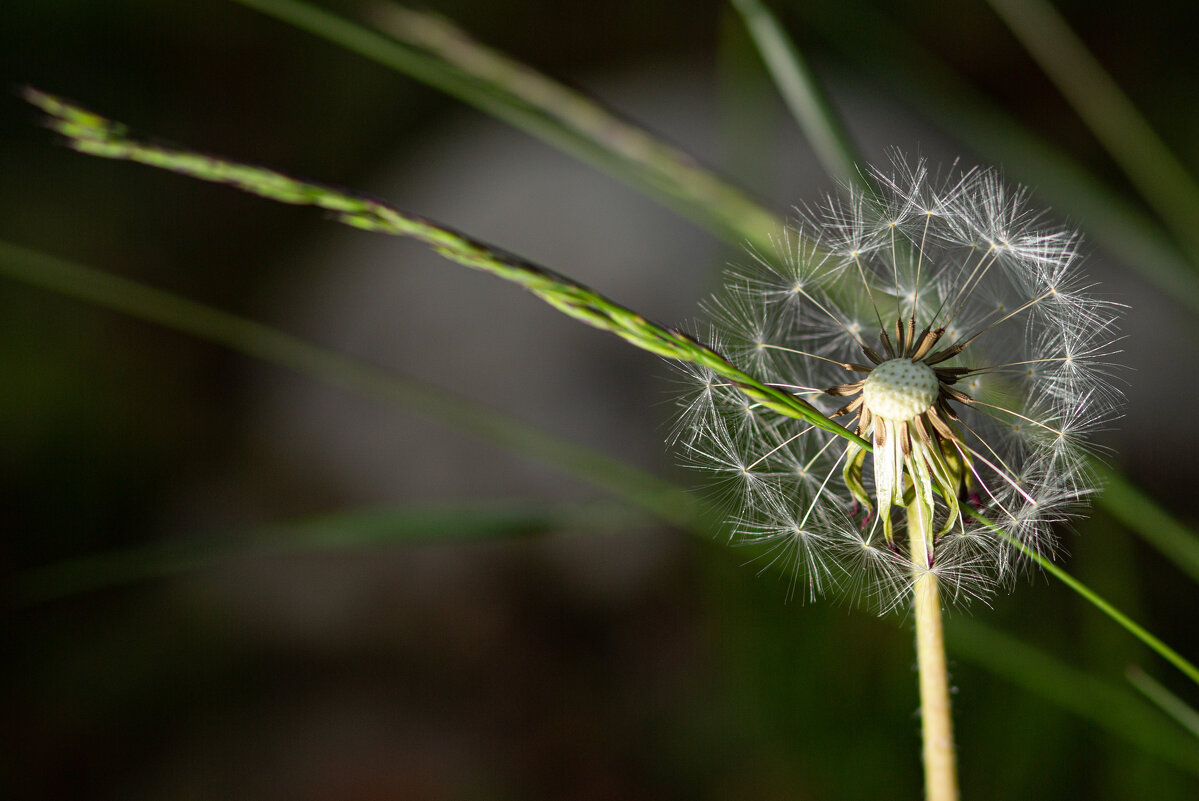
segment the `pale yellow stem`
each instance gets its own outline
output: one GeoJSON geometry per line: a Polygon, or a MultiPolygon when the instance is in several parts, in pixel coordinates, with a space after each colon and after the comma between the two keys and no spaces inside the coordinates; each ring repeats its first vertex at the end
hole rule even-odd
{"type": "Polygon", "coordinates": [[[937,575],[930,571],[933,536],[931,514],[917,496],[908,508],[908,527],[914,571],[913,588],[917,654],[920,690],[926,801],[955,801],[959,798],[947,671],[937,575]]]}

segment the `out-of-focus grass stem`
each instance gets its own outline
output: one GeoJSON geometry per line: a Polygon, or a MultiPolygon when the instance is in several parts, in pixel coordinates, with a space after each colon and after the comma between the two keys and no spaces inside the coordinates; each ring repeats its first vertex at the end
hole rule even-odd
{"type": "Polygon", "coordinates": [[[1061,14],[1047,0],[987,0],[992,7],[1119,165],[1145,200],[1188,252],[1199,269],[1199,185],[1134,104],[1074,32],[1061,14]]]}
{"type": "Polygon", "coordinates": [[[1091,467],[1103,482],[1103,491],[1097,495],[1096,503],[1124,526],[1137,533],[1140,537],[1193,579],[1199,583],[1199,537],[1166,512],[1119,473],[1096,460],[1091,467]]]}
{"type": "Polygon", "coordinates": [[[369,18],[376,31],[301,0],[233,0],[441,90],[615,176],[736,245],[748,242],[769,253],[771,236],[779,227],[778,218],[736,187],[707,170],[682,151],[610,112],[597,102],[475,41],[444,18],[383,2],[370,6],[369,18]]]}
{"type": "Polygon", "coordinates": [[[948,135],[959,140],[981,158],[1004,167],[1009,176],[1017,177],[1056,207],[1058,212],[1083,222],[1090,238],[1158,288],[1167,299],[1199,313],[1199,265],[1188,259],[1160,224],[1065,152],[1054,146],[971,86],[943,60],[926,49],[904,30],[902,20],[890,17],[876,7],[852,0],[838,0],[835,9],[822,2],[794,4],[794,12],[844,55],[853,68],[866,73],[887,90],[914,107],[948,135]]]}
{"type": "Polygon", "coordinates": [[[732,5],[740,14],[783,100],[801,128],[809,144],[815,152],[825,172],[845,185],[865,186],[865,179],[858,169],[856,151],[849,133],[841,123],[829,99],[802,55],[771,12],[758,0],[732,0],[732,5]]]}
{"type": "Polygon", "coordinates": [[[1151,677],[1136,665],[1130,665],[1126,670],[1126,676],[1129,682],[1148,699],[1196,737],[1199,738],[1199,713],[1151,677]]]}

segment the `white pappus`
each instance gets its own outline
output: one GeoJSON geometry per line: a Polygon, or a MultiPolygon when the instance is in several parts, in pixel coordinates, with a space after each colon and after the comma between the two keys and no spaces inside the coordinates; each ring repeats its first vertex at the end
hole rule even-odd
{"type": "Polygon", "coordinates": [[[688,463],[715,474],[738,500],[733,526],[736,541],[768,544],[762,559],[785,562],[810,598],[838,587],[888,610],[903,602],[921,571],[933,571],[950,600],[984,598],[1013,578],[1022,562],[1016,542],[1045,555],[1054,551],[1053,524],[1064,519],[1096,486],[1088,471],[1087,436],[1115,415],[1121,395],[1112,385],[1111,364],[1119,304],[1096,298],[1078,268],[1078,235],[1027,209],[1025,190],[1010,191],[993,169],[958,170],[944,180],[931,175],[925,163],[895,160],[892,170],[870,172],[871,191],[855,190],[803,211],[777,241],[777,259],[755,253],[752,264],[729,272],[722,294],[709,304],[710,326],[704,337],[735,365],[763,382],[799,396],[873,444],[872,453],[852,442],[755,404],[712,371],[683,365],[692,380],[674,433],[688,463]],[[932,532],[925,564],[912,564],[904,510],[918,502],[931,512],[932,532]]]}

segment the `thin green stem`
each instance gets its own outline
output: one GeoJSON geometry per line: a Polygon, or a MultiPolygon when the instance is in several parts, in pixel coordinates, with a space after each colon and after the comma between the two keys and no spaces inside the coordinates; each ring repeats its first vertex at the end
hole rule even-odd
{"type": "Polygon", "coordinates": [[[1155,636],[1149,632],[1088,587],[1043,556],[1028,548],[1023,544],[1009,537],[1009,541],[1014,542],[1023,553],[1052,575],[1099,609],[1194,681],[1199,685],[1199,669],[1155,636]]]}
{"type": "MultiPolygon", "coordinates": [[[[662,479],[600,453],[563,440],[452,395],[408,381],[380,369],[318,347],[261,324],[108,273],[0,241],[0,274],[229,347],[236,351],[410,410],[591,483],[682,529],[710,536],[720,529],[715,512],[686,491],[662,479]]],[[[1199,671],[1155,638],[1104,602],[1095,605],[1193,679],[1199,671]]],[[[1027,554],[1090,601],[1099,597],[1056,567],[1025,549],[1027,554]]],[[[999,528],[968,507],[966,511],[984,524],[999,528]]]]}
{"type": "Polygon", "coordinates": [[[908,531],[913,574],[913,605],[920,694],[926,801],[956,801],[959,795],[947,666],[942,621],[942,608],[937,577],[932,568],[933,525],[930,511],[917,493],[908,509],[908,531]]]}
{"type": "MultiPolygon", "coordinates": [[[[353,361],[257,323],[93,269],[5,243],[0,243],[0,270],[9,276],[234,348],[246,354],[285,366],[361,393],[394,402],[596,484],[680,527],[711,532],[717,528],[710,512],[702,510],[693,497],[659,479],[613,459],[563,441],[452,396],[411,383],[373,367],[353,361]]],[[[1199,672],[1177,654],[1068,574],[1017,543],[1035,561],[1099,608],[1193,679],[1199,680],[1199,672]]]]}
{"type": "MultiPolygon", "coordinates": [[[[51,115],[50,124],[79,151],[103,157],[135,161],[226,184],[281,202],[315,206],[331,211],[337,220],[355,227],[419,239],[449,259],[517,283],[560,310],[588,324],[615,333],[635,345],[668,358],[694,362],[729,380],[754,402],[780,414],[803,419],[869,449],[870,444],[824,417],[796,396],[757,381],[702,344],[680,332],[650,322],[630,310],[558,274],[419,217],[405,214],[377,200],[296,179],[267,169],[203,156],[189,151],[148,145],[128,138],[126,127],[36,90],[27,90],[26,97],[51,115]]],[[[206,330],[210,338],[315,374],[325,373],[333,382],[385,397],[410,396],[431,414],[459,415],[466,428],[494,440],[543,449],[551,460],[570,468],[573,448],[538,431],[516,434],[514,430],[484,416],[475,419],[475,407],[454,408],[462,401],[433,399],[424,388],[405,387],[387,373],[348,361],[260,325],[85,268],[7,245],[7,255],[25,263],[23,279],[46,285],[72,275],[59,290],[188,331],[206,330]],[[58,271],[29,270],[30,259],[57,263],[58,271]]],[[[598,456],[597,473],[646,508],[660,509],[667,519],[686,519],[689,505],[657,497],[662,484],[614,460],[598,456]]],[[[1029,555],[1198,682],[1199,671],[1159,641],[1038,554],[1029,555]]]]}
{"type": "Polygon", "coordinates": [[[1155,636],[1149,632],[1088,587],[1048,559],[1005,531],[969,506],[963,506],[963,510],[972,517],[990,528],[1009,542],[1028,558],[1096,607],[1139,640],[1173,665],[1199,685],[1199,669],[1155,636]]]}

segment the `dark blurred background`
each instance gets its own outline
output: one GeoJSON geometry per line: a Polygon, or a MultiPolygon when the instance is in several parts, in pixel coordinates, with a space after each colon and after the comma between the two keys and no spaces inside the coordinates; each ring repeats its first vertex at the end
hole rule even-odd
{"type": "MultiPolygon", "coordinates": [[[[742,553],[649,523],[480,543],[431,544],[234,556],[169,577],[135,580],[65,598],[8,604],[0,796],[17,799],[849,798],[919,796],[919,722],[909,620],[789,596],[787,580],[758,573],[742,553]]],[[[0,9],[0,71],[14,91],[0,105],[0,239],[125,276],[248,317],[467,398],[692,487],[702,482],[674,467],[664,441],[672,409],[669,368],[609,336],[584,328],[500,282],[439,260],[417,245],[339,228],[317,214],[143,168],[82,157],[58,145],[15,94],[24,83],[71,98],[161,139],[370,192],[562,271],[661,321],[687,321],[738,251],[621,184],[416,82],[242,6],[220,0],[6,1],[0,9]]],[[[228,350],[5,278],[0,279],[0,511],[2,568],[10,584],[38,568],[114,550],[239,532],[308,515],[396,506],[493,508],[606,500],[597,490],[467,435],[228,350]]],[[[595,96],[697,155],[780,212],[832,189],[774,96],[733,14],[716,2],[460,2],[432,6],[484,41],[595,96]]],[[[887,85],[853,53],[871,45],[827,38],[819,21],[865,12],[944,59],[982,94],[1131,196],[1119,171],[983,2],[844,4],[816,1],[775,5],[822,77],[867,158],[878,161],[891,146],[941,162],[981,157],[912,109],[924,87],[887,85]]],[[[1196,778],[1031,693],[978,659],[953,658],[962,778],[966,798],[1193,798],[1196,778]]],[[[1133,306],[1125,328],[1129,415],[1106,439],[1112,462],[1163,505],[1193,525],[1199,332],[1194,316],[1100,249],[1088,263],[1108,294],[1133,306]]],[[[1186,164],[1199,165],[1196,59],[1179,3],[1057,4],[1186,164]]],[[[949,625],[986,624],[1116,686],[1135,662],[1193,703],[1196,689],[1054,580],[1038,577],[992,603],[956,612],[949,625]]],[[[1064,533],[1069,569],[1195,661],[1194,587],[1183,573],[1101,512],[1064,533]]],[[[365,5],[329,2],[326,7],[355,16],[365,5]]],[[[1037,175],[1010,174],[1036,191],[1037,175]]]]}

